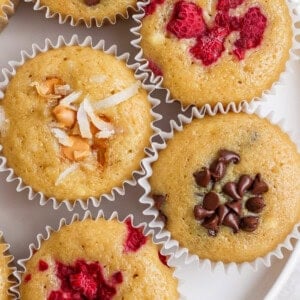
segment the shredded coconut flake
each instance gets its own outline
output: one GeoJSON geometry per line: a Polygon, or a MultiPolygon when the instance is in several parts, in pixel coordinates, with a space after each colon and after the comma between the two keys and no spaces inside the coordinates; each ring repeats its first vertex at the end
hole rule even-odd
{"type": "Polygon", "coordinates": [[[102,131],[113,131],[114,129],[113,125],[111,123],[103,121],[99,117],[95,115],[93,107],[88,99],[89,98],[85,98],[83,102],[84,108],[84,109],[91,120],[91,121],[95,127],[102,131]]]}
{"type": "Polygon", "coordinates": [[[49,88],[46,84],[37,82],[33,82],[29,85],[32,87],[35,87],[38,94],[41,96],[46,98],[57,99],[61,98],[61,96],[60,95],[48,94],[49,92],[49,88]]]}
{"type": "Polygon", "coordinates": [[[74,105],[70,105],[75,101],[79,99],[78,98],[81,96],[82,92],[72,92],[72,93],[68,95],[68,96],[64,98],[60,101],[60,105],[64,106],[73,110],[77,110],[77,109],[74,105]]]}
{"type": "Polygon", "coordinates": [[[110,130],[112,131],[101,131],[96,134],[95,137],[99,139],[104,139],[109,138],[113,135],[115,134],[115,130],[110,130]]]}
{"type": "Polygon", "coordinates": [[[82,137],[85,138],[92,139],[92,134],[90,128],[90,126],[87,113],[86,113],[84,105],[85,101],[83,101],[80,105],[80,106],[77,113],[77,118],[79,126],[79,129],[82,137]]]}
{"type": "Polygon", "coordinates": [[[66,96],[71,92],[71,88],[70,85],[66,84],[67,85],[55,85],[54,90],[56,95],[59,95],[66,96]]]}
{"type": "Polygon", "coordinates": [[[127,100],[132,97],[137,93],[141,83],[138,81],[127,88],[111,96],[97,102],[93,103],[93,107],[95,111],[99,111],[119,104],[127,100]]]}
{"type": "Polygon", "coordinates": [[[4,109],[1,105],[0,107],[0,133],[3,135],[5,135],[7,127],[7,122],[4,109]]]}
{"type": "Polygon", "coordinates": [[[73,143],[69,136],[68,136],[66,132],[58,128],[51,128],[51,131],[58,140],[59,143],[63,145],[68,147],[72,147],[73,143]]]}
{"type": "Polygon", "coordinates": [[[107,78],[107,76],[99,74],[100,75],[97,75],[90,77],[89,81],[92,83],[95,83],[100,84],[105,82],[107,78]]]}
{"type": "Polygon", "coordinates": [[[61,173],[60,174],[55,183],[55,187],[56,186],[62,183],[68,175],[74,172],[79,166],[79,165],[75,163],[75,164],[72,165],[66,169],[61,173]]]}

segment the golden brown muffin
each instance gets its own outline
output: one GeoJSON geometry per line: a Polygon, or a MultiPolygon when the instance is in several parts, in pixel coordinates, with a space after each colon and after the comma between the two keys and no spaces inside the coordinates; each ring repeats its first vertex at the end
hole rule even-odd
{"type": "Polygon", "coordinates": [[[20,0],[0,0],[0,31],[6,26],[8,22],[8,18],[12,15],[13,15],[15,11],[15,7],[18,5],[19,1],[20,0]]]}
{"type": "Polygon", "coordinates": [[[10,258],[5,254],[7,247],[8,246],[4,243],[1,232],[0,234],[0,298],[1,300],[5,300],[12,299],[8,292],[9,292],[10,285],[9,278],[12,274],[12,272],[8,265],[10,260],[10,258]]]}
{"type": "Polygon", "coordinates": [[[54,0],[40,0],[40,5],[49,7],[50,11],[53,13],[58,13],[64,17],[70,16],[77,22],[80,20],[84,20],[88,24],[90,24],[91,19],[96,19],[98,23],[102,23],[106,18],[113,22],[118,15],[126,16],[129,7],[136,7],[137,0],[121,0],[117,1],[107,0],[71,0],[73,1],[65,0],[58,1],[54,0]]]}
{"type": "Polygon", "coordinates": [[[196,254],[203,259],[207,258],[213,261],[232,262],[239,262],[251,261],[258,257],[262,257],[276,248],[279,243],[283,242],[296,223],[300,221],[300,157],[295,146],[290,140],[287,134],[283,133],[278,126],[272,125],[267,119],[261,119],[255,115],[229,113],[229,114],[195,120],[185,126],[183,131],[175,133],[174,138],[167,142],[167,148],[161,151],[158,159],[153,165],[153,174],[150,180],[153,196],[157,207],[161,212],[161,217],[166,220],[166,229],[170,231],[173,239],[178,240],[181,246],[189,249],[191,253],[196,254]]]}
{"type": "Polygon", "coordinates": [[[65,226],[58,231],[51,234],[49,240],[43,241],[41,247],[26,263],[26,272],[22,277],[20,289],[21,299],[39,300],[44,299],[59,299],[68,292],[70,299],[75,299],[75,295],[90,299],[173,299],[178,299],[177,286],[177,281],[172,275],[173,271],[164,262],[164,257],[159,255],[159,248],[143,235],[140,229],[134,229],[129,220],[124,224],[115,220],[109,221],[101,219],[95,221],[89,219],[84,221],[77,221],[70,225],[65,226]]]}
{"type": "Polygon", "coordinates": [[[207,104],[215,105],[218,101],[227,104],[232,101],[238,103],[244,100],[249,101],[256,97],[260,97],[264,91],[269,90],[274,82],[278,80],[280,75],[285,69],[292,43],[292,24],[287,5],[285,0],[240,0],[236,1],[222,0],[217,1],[201,0],[189,1],[167,0],[153,0],[146,10],[146,16],[142,19],[141,37],[142,35],[141,45],[144,55],[150,62],[150,68],[158,75],[163,75],[163,86],[169,89],[173,98],[179,100],[185,105],[193,104],[200,106],[207,104]]]}
{"type": "Polygon", "coordinates": [[[131,178],[132,172],[139,169],[140,162],[145,155],[143,150],[149,143],[149,139],[152,134],[151,123],[151,106],[148,100],[146,91],[140,87],[140,82],[135,79],[133,70],[126,67],[125,62],[117,59],[112,55],[86,47],[73,46],[48,51],[38,55],[19,68],[7,87],[1,106],[1,136],[0,141],[3,146],[3,154],[7,159],[7,163],[24,182],[36,191],[42,191],[47,197],[54,196],[59,200],[68,199],[72,201],[78,198],[86,199],[91,196],[97,197],[104,193],[109,193],[113,187],[121,186],[124,181],[131,178]]]}

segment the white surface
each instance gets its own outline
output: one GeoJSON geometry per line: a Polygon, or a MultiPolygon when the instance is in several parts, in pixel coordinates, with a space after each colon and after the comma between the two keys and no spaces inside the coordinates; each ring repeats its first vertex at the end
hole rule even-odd
{"type": "MultiPolygon", "coordinates": [[[[128,29],[133,23],[129,21],[118,22],[117,26],[107,26],[100,29],[96,28],[88,29],[81,27],[74,28],[68,25],[59,25],[55,19],[45,20],[43,13],[33,12],[31,5],[22,3],[7,27],[0,35],[0,68],[8,67],[8,60],[19,60],[21,49],[30,50],[32,42],[43,45],[45,37],[56,41],[59,34],[63,34],[68,40],[75,32],[82,40],[87,35],[91,35],[95,42],[101,39],[106,39],[108,45],[117,44],[120,52],[129,51],[134,54],[134,50],[130,47],[129,42],[133,37],[128,29]]],[[[286,251],[284,260],[274,260],[271,268],[263,268],[255,272],[247,268],[242,270],[241,275],[232,269],[227,275],[216,269],[213,274],[203,267],[200,271],[193,264],[177,270],[178,275],[185,278],[185,282],[180,287],[187,299],[263,299],[266,295],[281,272],[290,254],[286,251]]],[[[57,211],[53,210],[50,203],[42,208],[37,201],[28,201],[25,193],[15,193],[15,184],[5,184],[5,174],[0,174],[0,229],[4,231],[6,240],[11,244],[11,252],[17,259],[27,257],[29,253],[28,248],[29,243],[36,241],[35,236],[40,232],[44,233],[46,224],[57,227],[61,216],[69,219],[72,214],[63,207],[57,211]]],[[[270,96],[264,106],[265,112],[274,109],[278,118],[286,117],[288,127],[295,132],[296,139],[300,144],[300,127],[299,121],[300,103],[299,99],[300,73],[300,61],[293,65],[294,72],[286,77],[286,86],[278,87],[276,96],[270,96]]],[[[114,203],[106,201],[102,202],[100,207],[109,212],[117,210],[124,216],[133,212],[137,221],[141,220],[141,212],[143,208],[138,202],[138,198],[143,191],[138,188],[127,187],[125,197],[119,197],[114,203]]],[[[295,288],[293,284],[300,286],[300,271],[289,281],[288,277],[292,269],[286,275],[282,281],[278,283],[279,290],[283,286],[285,290],[279,291],[278,299],[300,299],[300,294],[299,288],[295,288]]],[[[165,104],[160,106],[165,110],[165,120],[178,111],[178,104],[170,105],[165,104]]],[[[300,269],[300,261],[298,254],[293,261],[294,266],[300,269]]],[[[167,121],[159,125],[168,130],[167,121]]],[[[77,206],[75,212],[82,212],[77,206]]],[[[91,209],[95,213],[96,209],[91,209]]]]}

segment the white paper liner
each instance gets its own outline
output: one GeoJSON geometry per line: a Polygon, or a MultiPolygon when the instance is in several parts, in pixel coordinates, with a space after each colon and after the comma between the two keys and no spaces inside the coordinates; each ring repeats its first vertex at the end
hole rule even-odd
{"type": "MultiPolygon", "coordinates": [[[[90,197],[87,199],[77,199],[72,203],[67,199],[59,201],[54,197],[47,198],[42,192],[33,190],[29,185],[24,184],[21,177],[16,176],[13,169],[8,167],[6,163],[7,161],[5,157],[0,155],[0,172],[7,172],[6,182],[17,182],[16,191],[18,192],[27,191],[28,200],[39,199],[40,205],[44,205],[49,201],[51,201],[54,209],[58,209],[63,203],[69,211],[73,210],[77,202],[78,202],[83,209],[87,209],[90,202],[91,202],[93,206],[98,207],[103,197],[104,198],[111,201],[114,201],[117,195],[125,195],[125,185],[135,186],[137,182],[135,177],[143,176],[145,172],[143,165],[143,161],[152,153],[150,149],[152,148],[152,139],[160,130],[152,124],[161,119],[161,115],[153,111],[154,108],[159,105],[161,101],[156,98],[151,97],[150,93],[154,90],[155,86],[152,84],[147,84],[145,83],[147,75],[145,73],[141,74],[137,73],[138,63],[128,64],[130,53],[126,53],[119,55],[117,53],[117,46],[114,45],[106,49],[104,40],[100,40],[96,45],[93,45],[91,36],[87,37],[81,43],[77,35],[73,35],[69,41],[66,41],[63,36],[59,36],[57,41],[53,42],[48,39],[45,40],[45,45],[42,47],[33,43],[31,52],[21,51],[21,60],[8,62],[10,69],[2,69],[2,75],[4,76],[4,80],[0,82],[0,103],[4,96],[5,90],[10,80],[16,73],[17,68],[24,64],[28,60],[33,58],[38,54],[52,49],[56,49],[61,47],[77,45],[103,51],[104,53],[113,55],[119,60],[123,60],[126,64],[127,67],[135,71],[134,77],[141,82],[143,87],[148,93],[148,100],[152,106],[151,113],[153,120],[151,124],[153,135],[149,141],[149,148],[145,148],[145,158],[142,159],[140,163],[140,170],[133,171],[131,179],[124,180],[122,186],[113,188],[110,193],[104,194],[99,198],[94,197],[90,197]]],[[[0,151],[2,151],[2,147],[0,144],[0,151]]]]}
{"type": "Polygon", "coordinates": [[[276,120],[274,112],[263,112],[262,104],[255,108],[251,105],[246,103],[243,107],[235,107],[234,102],[231,106],[224,107],[220,104],[213,108],[207,105],[201,109],[194,107],[188,112],[183,112],[178,115],[179,124],[172,119],[170,123],[172,129],[168,132],[161,132],[162,142],[153,143],[154,150],[152,152],[152,156],[145,159],[145,165],[146,175],[138,180],[139,185],[144,188],[145,194],[138,200],[143,204],[147,204],[148,208],[143,211],[144,216],[153,216],[153,221],[149,223],[150,227],[158,231],[156,237],[166,242],[162,250],[164,255],[170,256],[170,262],[173,259],[183,261],[185,265],[194,264],[199,268],[207,267],[214,271],[221,270],[228,273],[233,270],[241,272],[245,269],[249,269],[256,271],[263,266],[270,267],[274,258],[282,259],[284,256],[283,252],[286,249],[290,251],[294,248],[292,242],[293,239],[300,240],[300,223],[295,225],[292,231],[283,242],[278,245],[275,250],[271,251],[263,257],[260,257],[250,262],[237,263],[233,262],[229,263],[224,263],[220,261],[214,262],[208,259],[200,259],[196,254],[191,254],[187,248],[180,246],[179,242],[173,239],[170,231],[166,230],[162,221],[158,221],[159,212],[155,207],[154,202],[151,196],[151,187],[148,179],[152,176],[152,163],[158,159],[159,151],[167,147],[167,141],[173,138],[176,131],[182,131],[185,125],[191,123],[194,118],[201,119],[205,117],[205,115],[214,116],[218,113],[226,114],[230,111],[235,113],[239,113],[243,112],[249,114],[255,114],[262,118],[268,119],[273,124],[278,126],[283,132],[287,133],[291,140],[295,143],[300,155],[300,141],[297,141],[295,133],[288,130],[285,119],[276,120]]]}
{"type": "Polygon", "coordinates": [[[13,275],[16,270],[16,269],[13,265],[14,257],[9,253],[10,245],[8,244],[4,241],[3,233],[4,232],[0,231],[0,244],[4,245],[4,251],[0,254],[3,255],[8,261],[8,265],[11,275],[8,279],[8,282],[11,286],[8,291],[8,295],[12,297],[13,299],[15,298],[15,294],[12,291],[13,286],[17,283],[16,282],[14,275],[13,275]]]}
{"type": "Polygon", "coordinates": [[[120,13],[116,14],[113,18],[106,17],[101,20],[97,20],[97,18],[95,17],[91,17],[90,20],[86,20],[83,18],[78,19],[77,21],[70,15],[63,15],[57,12],[55,12],[51,11],[49,7],[40,3],[40,0],[24,0],[25,2],[34,4],[33,9],[33,10],[38,11],[45,11],[45,16],[47,19],[56,18],[58,19],[59,24],[63,24],[68,23],[72,26],[77,26],[84,23],[87,28],[91,28],[94,24],[98,27],[100,27],[106,23],[115,24],[118,20],[119,19],[128,19],[130,15],[131,12],[137,12],[137,7],[133,6],[128,6],[125,13],[124,14],[120,13]]]}
{"type": "MultiPolygon", "coordinates": [[[[231,102],[225,105],[219,102],[213,107],[218,107],[235,106],[238,110],[244,107],[247,103],[255,105],[258,100],[265,101],[268,96],[276,94],[278,86],[284,85],[287,74],[292,72],[291,67],[295,60],[299,60],[300,38],[300,0],[286,0],[292,20],[293,37],[292,38],[292,46],[289,52],[290,56],[286,63],[284,71],[280,75],[279,79],[272,84],[271,88],[262,92],[261,96],[255,97],[249,101],[242,99],[239,103],[231,102]]],[[[137,4],[139,10],[138,13],[133,15],[133,18],[136,24],[130,31],[137,37],[131,41],[131,45],[139,51],[134,58],[140,65],[140,70],[148,74],[150,82],[156,84],[160,88],[164,89],[167,93],[166,100],[167,103],[171,103],[175,101],[179,101],[183,110],[187,110],[190,107],[194,106],[193,104],[185,106],[177,99],[172,98],[170,90],[163,86],[163,76],[157,76],[148,68],[149,62],[143,55],[143,50],[140,45],[142,38],[140,31],[142,27],[142,20],[145,15],[144,11],[144,7],[150,3],[150,0],[144,2],[140,1],[137,4]]]]}
{"type": "Polygon", "coordinates": [[[15,13],[15,9],[19,2],[19,0],[6,0],[8,1],[4,4],[0,6],[0,13],[2,13],[5,15],[1,16],[0,17],[0,31],[7,25],[9,17],[13,15],[15,13]]]}
{"type": "MultiPolygon", "coordinates": [[[[91,211],[87,210],[81,218],[77,213],[72,216],[70,222],[67,222],[65,218],[62,218],[60,221],[57,229],[55,229],[50,226],[46,226],[46,235],[38,234],[36,238],[36,243],[31,243],[29,246],[29,256],[24,259],[19,259],[17,262],[19,269],[14,271],[13,274],[17,280],[17,283],[10,289],[18,296],[17,299],[20,299],[19,287],[21,283],[22,276],[26,271],[26,264],[31,258],[35,252],[35,251],[39,250],[43,242],[44,241],[49,239],[52,232],[58,232],[63,226],[71,224],[76,221],[83,221],[87,219],[91,219],[96,220],[103,218],[107,220],[113,220],[115,219],[121,223],[130,218],[131,223],[134,228],[139,228],[143,227],[143,233],[146,237],[150,236],[153,243],[159,246],[162,246],[164,242],[156,238],[154,234],[154,230],[149,227],[146,222],[137,223],[134,219],[134,215],[130,214],[124,217],[119,216],[118,212],[114,211],[110,214],[106,214],[101,208],[94,219],[91,211]]],[[[178,287],[177,289],[180,296],[181,294],[179,288],[179,279],[175,276],[176,272],[174,269],[173,278],[178,279],[178,287]]],[[[168,266],[175,268],[170,262],[171,258],[169,257],[167,261],[168,266]]],[[[162,250],[160,252],[165,255],[162,250]]]]}

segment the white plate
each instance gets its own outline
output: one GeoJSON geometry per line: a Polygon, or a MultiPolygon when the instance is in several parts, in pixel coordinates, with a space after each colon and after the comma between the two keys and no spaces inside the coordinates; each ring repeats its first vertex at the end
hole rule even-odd
{"type": "MultiPolygon", "coordinates": [[[[262,268],[255,272],[249,269],[245,269],[239,274],[233,270],[227,275],[217,270],[213,274],[204,269],[198,270],[192,265],[181,268],[176,272],[185,279],[180,288],[187,299],[263,299],[270,290],[269,299],[293,299],[300,298],[300,291],[292,287],[287,283],[289,276],[292,272],[297,262],[300,269],[300,260],[296,254],[300,252],[297,251],[288,265],[287,270],[283,272],[290,255],[287,251],[283,260],[276,259],[270,268],[262,268]],[[279,278],[272,290],[270,291],[277,278],[282,272],[283,276],[279,278]]],[[[133,55],[135,51],[130,47],[129,41],[134,38],[127,28],[133,25],[132,21],[121,21],[115,26],[109,26],[99,29],[95,28],[89,29],[82,27],[72,27],[68,25],[59,25],[55,19],[46,20],[42,12],[33,12],[30,4],[22,3],[6,28],[0,35],[0,68],[8,67],[8,60],[19,60],[21,49],[30,50],[32,43],[43,45],[45,37],[55,41],[60,33],[68,39],[74,34],[78,34],[81,39],[88,35],[92,36],[95,42],[101,39],[105,39],[108,45],[117,44],[120,52],[130,51],[133,55]]],[[[15,183],[7,184],[5,180],[5,174],[0,174],[0,227],[4,232],[6,240],[11,244],[11,253],[18,259],[29,255],[28,244],[35,241],[36,234],[45,232],[45,225],[57,226],[60,219],[65,216],[68,220],[72,214],[64,208],[54,211],[50,203],[42,208],[37,201],[27,201],[25,193],[15,193],[15,183]]],[[[297,140],[300,144],[300,126],[299,122],[300,104],[299,97],[300,75],[300,61],[293,65],[293,73],[286,76],[286,85],[278,88],[276,95],[270,96],[264,106],[266,112],[274,109],[277,119],[285,118],[289,128],[295,132],[297,140]]],[[[136,219],[140,220],[142,208],[138,203],[138,198],[142,192],[140,188],[127,187],[125,197],[119,197],[114,203],[106,201],[100,205],[107,211],[119,210],[123,216],[133,212],[136,219]]],[[[166,114],[172,116],[178,106],[172,108],[166,114]]],[[[299,277],[291,283],[300,285],[299,277]]],[[[78,206],[74,212],[81,212],[78,206]]]]}

